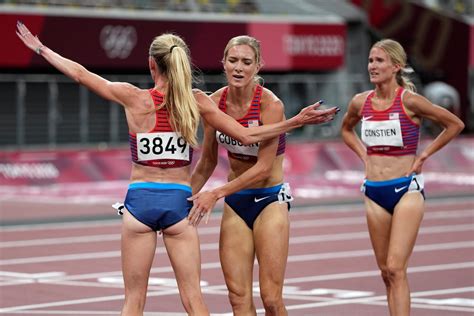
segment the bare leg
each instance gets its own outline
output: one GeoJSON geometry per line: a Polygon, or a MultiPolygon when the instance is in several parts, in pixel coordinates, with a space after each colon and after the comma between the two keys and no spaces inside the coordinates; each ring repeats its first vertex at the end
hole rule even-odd
{"type": "Polygon", "coordinates": [[[424,201],[422,195],[417,192],[405,194],[397,205],[393,215],[391,232],[387,260],[387,271],[391,289],[391,296],[393,307],[393,316],[406,316],[410,315],[410,292],[407,275],[408,262],[413,250],[424,213],[424,201]]]}
{"type": "Polygon", "coordinates": [[[289,246],[289,217],[287,204],[272,203],[265,208],[263,212],[259,215],[254,225],[254,235],[257,258],[259,263],[259,275],[261,296],[265,309],[265,315],[273,316],[288,315],[283,300],[283,286],[289,246]]]}
{"type": "Polygon", "coordinates": [[[219,249],[220,259],[226,283],[229,293],[229,299],[233,310],[233,314],[237,316],[252,316],[256,315],[256,311],[252,295],[253,266],[255,257],[252,232],[241,218],[227,205],[225,205],[221,225],[219,249]]]}
{"type": "Polygon", "coordinates": [[[366,197],[365,196],[366,213],[368,228],[372,245],[378,266],[381,272],[382,278],[386,287],[387,299],[390,312],[390,315],[394,315],[392,309],[393,305],[392,301],[391,288],[387,271],[387,257],[390,239],[392,216],[385,210],[377,204],[366,197]]]}
{"type": "Polygon", "coordinates": [[[125,289],[125,301],[123,306],[121,315],[132,316],[139,316],[143,315],[146,297],[149,275],[155,252],[157,239],[156,232],[151,229],[137,220],[127,211],[125,211],[123,217],[121,247],[122,267],[125,289]]]}
{"type": "Polygon", "coordinates": [[[177,281],[182,303],[188,315],[197,315],[195,316],[210,315],[203,298],[200,285],[201,275],[201,266],[200,247],[199,240],[196,228],[188,223],[187,218],[168,228],[163,231],[163,238],[177,281]]]}

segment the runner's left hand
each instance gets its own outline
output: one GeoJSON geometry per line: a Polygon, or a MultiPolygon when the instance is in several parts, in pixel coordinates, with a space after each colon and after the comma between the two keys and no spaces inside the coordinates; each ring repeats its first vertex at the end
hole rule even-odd
{"type": "Polygon", "coordinates": [[[298,120],[302,125],[311,124],[320,124],[328,122],[333,120],[335,116],[340,110],[338,107],[333,107],[326,109],[319,109],[323,102],[324,101],[319,101],[302,109],[296,116],[298,120]]]}
{"type": "Polygon", "coordinates": [[[216,195],[211,191],[205,191],[196,194],[187,199],[193,202],[193,206],[189,212],[188,219],[191,225],[196,226],[200,223],[204,217],[206,225],[209,219],[210,214],[216,203],[218,199],[216,195]]]}
{"type": "Polygon", "coordinates": [[[42,47],[44,47],[44,46],[41,42],[37,36],[33,35],[30,31],[22,22],[18,21],[17,22],[17,29],[16,33],[17,35],[24,44],[29,48],[37,53],[39,53],[42,47]]]}

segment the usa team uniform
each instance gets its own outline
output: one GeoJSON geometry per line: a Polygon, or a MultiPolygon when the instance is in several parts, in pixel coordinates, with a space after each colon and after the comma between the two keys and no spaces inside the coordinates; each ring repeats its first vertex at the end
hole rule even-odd
{"type": "MultiPolygon", "coordinates": [[[[190,186],[181,184],[173,183],[138,182],[130,184],[127,193],[124,204],[129,213],[139,221],[156,231],[164,229],[178,222],[187,217],[193,204],[186,199],[192,195],[192,190],[190,186]]],[[[144,133],[129,133],[129,140],[133,162],[144,166],[164,168],[174,168],[186,166],[191,163],[193,150],[178,133],[173,130],[170,124],[168,112],[165,107],[159,108],[163,101],[164,95],[153,89],[149,90],[154,102],[156,111],[156,122],[154,127],[151,131],[144,133]]]]}
{"type": "MultiPolygon", "coordinates": [[[[225,201],[245,222],[251,230],[255,220],[265,207],[274,202],[284,203],[288,203],[288,209],[290,209],[290,202],[294,199],[291,195],[290,188],[288,183],[284,183],[273,187],[248,189],[242,190],[225,197],[225,201]]],[[[249,145],[245,145],[219,131],[216,131],[216,137],[217,143],[226,149],[229,157],[240,160],[251,161],[257,161],[259,143],[249,145]]],[[[261,97],[263,90],[262,86],[257,85],[250,108],[244,117],[236,120],[244,127],[252,127],[262,125],[260,118],[261,97]]],[[[276,155],[278,156],[284,154],[286,145],[286,135],[282,133],[279,137],[279,143],[276,155]]],[[[228,90],[227,86],[223,91],[219,103],[219,109],[226,114],[226,101],[228,90]]]]}
{"type": "MultiPolygon", "coordinates": [[[[404,155],[416,155],[419,141],[420,126],[413,121],[406,113],[403,105],[402,98],[405,91],[403,88],[399,88],[395,98],[391,106],[387,109],[383,111],[377,111],[372,106],[372,99],[375,94],[375,90],[369,93],[361,110],[362,121],[361,128],[361,138],[367,149],[367,155],[403,156],[404,155]]],[[[365,193],[365,195],[392,214],[396,205],[404,194],[408,192],[420,192],[424,195],[424,183],[422,174],[413,174],[406,177],[402,177],[385,181],[372,181],[365,179],[360,190],[365,193]]]]}

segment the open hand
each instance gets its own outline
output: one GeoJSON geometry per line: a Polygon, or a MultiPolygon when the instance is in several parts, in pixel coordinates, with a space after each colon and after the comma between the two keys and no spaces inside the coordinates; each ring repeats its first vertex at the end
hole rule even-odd
{"type": "Polygon", "coordinates": [[[17,28],[16,33],[17,35],[24,44],[29,48],[39,54],[41,53],[41,48],[45,47],[44,46],[41,42],[38,37],[33,35],[30,31],[22,22],[18,21],[17,22],[17,28]]]}
{"type": "Polygon", "coordinates": [[[189,212],[188,219],[191,225],[196,226],[200,223],[204,217],[206,225],[209,219],[210,214],[216,203],[218,199],[214,192],[209,191],[205,191],[196,194],[187,199],[193,202],[193,206],[189,212]]]}
{"type": "Polygon", "coordinates": [[[333,107],[326,109],[319,110],[319,108],[323,102],[319,101],[302,109],[298,115],[296,116],[301,125],[312,124],[319,124],[328,122],[333,120],[335,116],[340,110],[338,107],[333,107]]]}

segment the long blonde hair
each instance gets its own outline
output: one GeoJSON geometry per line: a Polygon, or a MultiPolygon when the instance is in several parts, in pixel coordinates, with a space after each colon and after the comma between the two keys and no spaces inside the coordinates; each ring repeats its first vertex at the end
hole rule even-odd
{"type": "Polygon", "coordinates": [[[409,79],[408,75],[413,73],[413,69],[407,65],[407,55],[404,49],[401,44],[394,40],[390,39],[384,39],[375,43],[372,47],[376,47],[380,48],[386,52],[393,64],[400,65],[401,69],[397,72],[396,77],[397,84],[408,90],[415,92],[416,88],[413,82],[409,79]]]}
{"type": "Polygon", "coordinates": [[[190,60],[189,50],[183,39],[174,34],[167,33],[156,37],[150,45],[149,55],[153,57],[158,67],[158,71],[168,79],[168,86],[167,91],[164,91],[165,95],[164,104],[170,116],[170,122],[175,130],[192,146],[197,146],[197,132],[200,116],[199,109],[193,94],[192,87],[193,78],[190,60]]]}

